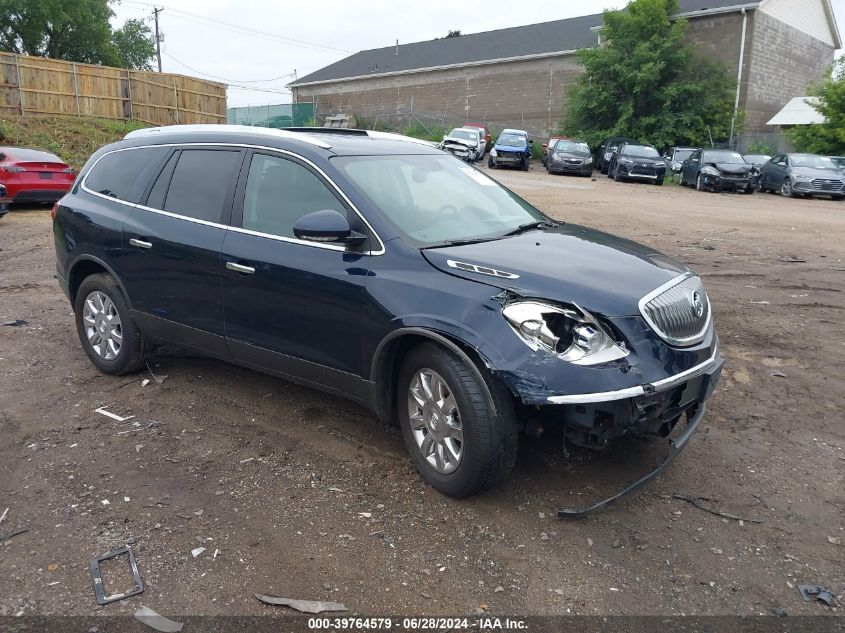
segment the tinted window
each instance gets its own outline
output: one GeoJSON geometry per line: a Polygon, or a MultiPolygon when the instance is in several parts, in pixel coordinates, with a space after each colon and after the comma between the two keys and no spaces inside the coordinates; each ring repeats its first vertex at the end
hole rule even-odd
{"type": "Polygon", "coordinates": [[[164,168],[161,172],[149,194],[146,206],[158,209],[163,209],[166,194],[179,153],[175,152],[168,160],[164,168]]]}
{"type": "Polygon", "coordinates": [[[683,162],[693,154],[693,150],[675,150],[674,155],[672,159],[678,162],[683,162]]]}
{"type": "MultiPolygon", "coordinates": [[[[171,179],[164,205],[165,211],[207,221],[220,223],[224,200],[240,160],[240,151],[205,150],[182,150],[171,179]]],[[[160,178],[167,176],[165,171],[160,178]]]]}
{"type": "Polygon", "coordinates": [[[300,164],[275,156],[254,153],[250,163],[244,198],[242,228],[284,237],[294,237],[293,227],[299,218],[314,211],[332,209],[346,215],[346,209],[322,181],[312,172],[300,164]]]}
{"type": "Polygon", "coordinates": [[[133,203],[138,203],[149,180],[162,159],[169,149],[165,147],[147,147],[113,152],[102,157],[88,174],[85,179],[85,186],[92,191],[133,203]]]}

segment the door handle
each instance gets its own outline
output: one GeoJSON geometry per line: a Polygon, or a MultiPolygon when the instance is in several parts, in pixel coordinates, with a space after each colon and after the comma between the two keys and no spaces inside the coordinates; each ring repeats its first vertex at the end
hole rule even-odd
{"type": "Polygon", "coordinates": [[[153,243],[133,238],[128,241],[130,245],[143,249],[150,249],[153,243]]]}
{"type": "Polygon", "coordinates": [[[244,274],[255,274],[255,268],[253,267],[243,265],[232,262],[226,262],[226,268],[233,271],[244,274]]]}

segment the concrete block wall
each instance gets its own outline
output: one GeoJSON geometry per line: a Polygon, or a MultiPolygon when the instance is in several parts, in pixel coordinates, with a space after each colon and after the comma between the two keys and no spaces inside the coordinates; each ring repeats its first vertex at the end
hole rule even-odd
{"type": "Polygon", "coordinates": [[[746,112],[746,129],[750,131],[769,132],[774,131],[765,124],[793,97],[806,95],[810,84],[820,82],[834,60],[834,47],[796,29],[764,13],[758,12],[755,17],[754,32],[747,96],[744,105],[746,112]]]}
{"type": "Polygon", "coordinates": [[[296,88],[296,100],[302,102],[318,99],[320,113],[338,111],[363,113],[371,118],[377,111],[385,114],[408,113],[412,105],[415,112],[435,117],[445,116],[447,121],[485,121],[490,129],[497,131],[506,127],[519,127],[540,138],[547,137],[557,125],[563,113],[565,88],[583,71],[572,54],[539,60],[519,61],[383,77],[376,77],[322,85],[296,88]]]}

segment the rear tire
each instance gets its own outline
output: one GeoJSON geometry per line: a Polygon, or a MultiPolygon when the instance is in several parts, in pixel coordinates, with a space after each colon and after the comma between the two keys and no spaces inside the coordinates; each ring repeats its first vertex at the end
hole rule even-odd
{"type": "Polygon", "coordinates": [[[485,377],[482,385],[475,372],[456,355],[432,343],[424,343],[410,351],[401,368],[397,383],[397,405],[400,427],[413,463],[424,480],[448,496],[462,498],[492,487],[510,474],[517,455],[518,441],[516,418],[512,398],[503,386],[493,378],[485,377]],[[492,404],[485,394],[488,389],[492,397],[492,404]]]}
{"type": "Polygon", "coordinates": [[[101,372],[112,375],[121,375],[131,373],[141,368],[145,360],[145,342],[142,334],[130,317],[128,304],[119,285],[111,275],[101,273],[92,275],[84,279],[77,290],[74,308],[77,331],[83,348],[90,360],[101,372]]]}
{"type": "Polygon", "coordinates": [[[664,180],[662,179],[660,179],[656,181],[656,183],[658,186],[662,186],[664,184],[664,180]]]}

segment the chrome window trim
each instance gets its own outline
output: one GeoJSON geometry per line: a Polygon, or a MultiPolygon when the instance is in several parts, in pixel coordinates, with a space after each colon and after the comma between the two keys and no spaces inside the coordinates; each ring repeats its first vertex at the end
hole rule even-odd
{"type": "Polygon", "coordinates": [[[690,270],[670,280],[649,293],[639,300],[638,307],[640,314],[654,332],[663,340],[671,345],[680,347],[693,345],[698,343],[703,339],[711,324],[712,318],[712,305],[707,295],[708,309],[707,319],[699,333],[693,336],[679,339],[673,337],[665,336],[649,316],[645,307],[651,300],[668,290],[692,277],[697,277],[698,275],[690,270]]]}
{"type": "Polygon", "coordinates": [[[353,250],[349,252],[362,255],[376,256],[385,254],[384,242],[369,222],[337,184],[317,165],[303,156],[287,150],[259,145],[219,142],[197,142],[195,143],[168,143],[141,145],[125,148],[114,149],[101,155],[86,172],[80,183],[80,188],[90,195],[138,209],[207,226],[215,227],[274,240],[327,250],[347,252],[346,246],[313,242],[290,237],[268,234],[230,225],[204,220],[149,207],[110,196],[89,189],[86,184],[89,175],[103,158],[114,153],[156,147],[225,147],[239,149],[254,149],[292,157],[308,165],[324,178],[369,229],[380,247],[375,250],[357,252],[353,250]]]}
{"type": "Polygon", "coordinates": [[[554,396],[547,397],[547,401],[551,404],[582,404],[613,401],[635,397],[666,390],[703,373],[716,363],[720,353],[719,346],[717,346],[709,359],[687,370],[661,380],[646,384],[614,391],[554,396]]]}

